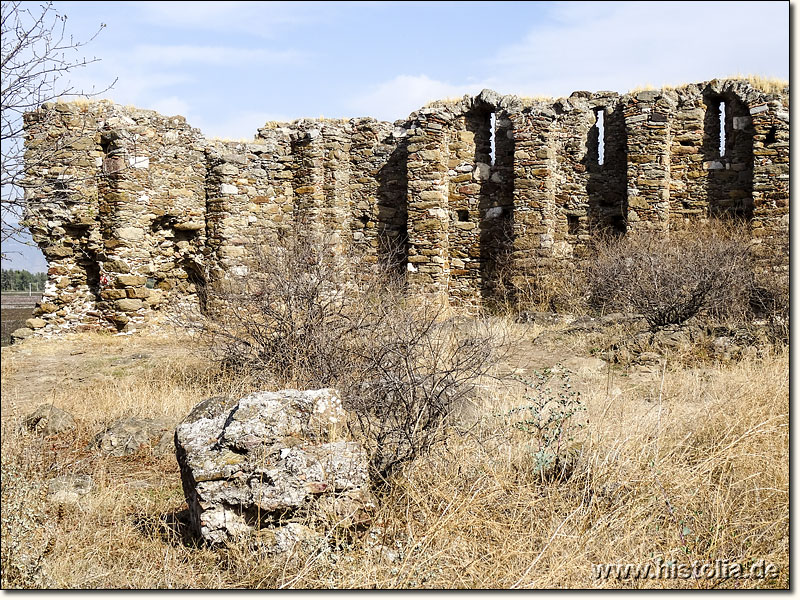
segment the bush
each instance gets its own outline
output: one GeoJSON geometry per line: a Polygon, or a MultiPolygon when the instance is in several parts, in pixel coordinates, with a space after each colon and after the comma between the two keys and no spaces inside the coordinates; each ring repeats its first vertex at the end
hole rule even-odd
{"type": "Polygon", "coordinates": [[[588,270],[590,301],[593,307],[601,311],[618,310],[642,314],[653,331],[671,325],[679,325],[694,317],[704,316],[719,319],[729,318],[740,319],[747,314],[755,269],[750,250],[749,238],[737,227],[707,226],[690,230],[633,233],[618,239],[607,239],[598,244],[595,261],[588,270]]]}
{"type": "Polygon", "coordinates": [[[777,345],[787,345],[789,341],[790,303],[788,274],[761,271],[753,279],[749,295],[749,307],[753,318],[767,320],[767,332],[771,342],[777,345]]]}
{"type": "Polygon", "coordinates": [[[365,439],[372,452],[372,475],[377,484],[385,482],[401,465],[429,451],[443,437],[452,411],[472,393],[477,381],[489,371],[502,344],[490,327],[448,316],[441,305],[420,303],[407,296],[393,266],[371,265],[352,252],[346,251],[330,236],[297,232],[285,236],[279,244],[263,243],[253,246],[252,259],[242,271],[218,283],[207,303],[211,310],[199,325],[213,354],[226,366],[254,378],[263,387],[338,387],[346,407],[356,413],[352,431],[365,439]]]}
{"type": "Polygon", "coordinates": [[[517,313],[529,310],[551,312],[581,314],[586,311],[585,291],[586,285],[584,274],[575,264],[560,261],[556,261],[552,265],[539,267],[534,270],[518,270],[509,262],[503,266],[495,288],[494,301],[503,312],[517,313]]]}
{"type": "Polygon", "coordinates": [[[585,424],[577,419],[578,414],[586,409],[580,398],[580,393],[572,388],[569,372],[558,365],[552,369],[548,369],[543,372],[534,372],[534,380],[516,377],[526,388],[525,399],[527,403],[510,410],[506,416],[512,419],[514,427],[530,436],[531,446],[530,451],[536,473],[543,480],[565,478],[571,466],[573,458],[571,444],[574,440],[574,435],[585,424]]]}

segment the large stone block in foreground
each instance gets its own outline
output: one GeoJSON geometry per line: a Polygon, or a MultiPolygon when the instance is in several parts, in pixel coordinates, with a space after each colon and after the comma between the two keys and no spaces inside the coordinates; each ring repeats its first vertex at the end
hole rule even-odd
{"type": "MultiPolygon", "coordinates": [[[[294,542],[315,534],[302,523],[314,522],[347,527],[365,523],[375,500],[369,491],[367,454],[359,443],[346,440],[346,414],[334,389],[306,391],[289,390],[253,393],[237,401],[217,397],[201,401],[177,427],[175,437],[177,459],[194,529],[206,542],[219,543],[256,537],[276,541],[286,538],[294,542]]],[[[287,549],[270,543],[276,551],[287,549]]]]}

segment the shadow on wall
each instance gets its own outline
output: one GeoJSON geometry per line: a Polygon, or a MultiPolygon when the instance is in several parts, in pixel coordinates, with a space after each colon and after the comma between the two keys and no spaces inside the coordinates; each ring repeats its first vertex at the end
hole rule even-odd
{"type": "MultiPolygon", "coordinates": [[[[625,234],[627,227],[627,133],[624,112],[621,104],[617,104],[612,110],[602,106],[595,109],[596,123],[589,131],[587,142],[587,152],[582,162],[588,173],[586,188],[588,199],[588,227],[590,233],[595,232],[617,235],[625,234]]],[[[577,221],[569,224],[570,228],[577,228],[577,221]]]]}
{"type": "Polygon", "coordinates": [[[378,188],[377,193],[377,212],[378,260],[403,277],[406,271],[406,265],[408,258],[407,206],[408,198],[408,183],[406,165],[408,153],[406,139],[402,139],[392,152],[387,162],[377,173],[378,188]]]}
{"type": "Polygon", "coordinates": [[[719,94],[707,88],[704,93],[704,101],[707,107],[704,121],[703,154],[704,166],[707,170],[707,193],[709,216],[727,216],[751,220],[753,215],[753,143],[754,129],[748,107],[732,93],[726,92],[719,94]]]}
{"type": "Polygon", "coordinates": [[[480,242],[480,292],[482,300],[486,301],[495,297],[503,259],[510,253],[512,245],[513,198],[514,182],[514,141],[512,124],[506,113],[486,106],[472,122],[479,127],[480,134],[476,129],[475,161],[490,165],[489,176],[481,181],[479,194],[480,242]]]}

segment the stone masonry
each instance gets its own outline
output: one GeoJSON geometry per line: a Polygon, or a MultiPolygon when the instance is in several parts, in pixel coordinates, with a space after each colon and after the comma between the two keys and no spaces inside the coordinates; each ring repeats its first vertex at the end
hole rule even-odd
{"type": "Polygon", "coordinates": [[[49,263],[47,288],[37,311],[42,332],[95,328],[130,331],[161,318],[183,305],[197,305],[199,288],[245,268],[252,244],[278,243],[287,228],[302,227],[333,234],[341,244],[359,248],[368,262],[391,260],[402,269],[412,293],[428,293],[456,306],[477,307],[492,295],[500,264],[520,273],[549,268],[562,261],[578,264],[587,256],[588,243],[601,232],[666,231],[692,221],[734,217],[748,221],[760,260],[778,271],[788,269],[789,169],[789,88],[767,94],[744,80],[729,79],[626,94],[578,92],[558,100],[525,99],[484,90],[478,96],[432,103],[400,121],[303,119],[290,123],[266,123],[250,143],[208,140],[183,119],[106,102],[49,103],[26,115],[26,223],[49,263]]]}

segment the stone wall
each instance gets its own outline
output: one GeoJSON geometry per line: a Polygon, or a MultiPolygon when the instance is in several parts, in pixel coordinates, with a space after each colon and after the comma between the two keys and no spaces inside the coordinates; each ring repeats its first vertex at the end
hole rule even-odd
{"type": "Polygon", "coordinates": [[[478,307],[494,294],[499,277],[550,268],[556,264],[580,265],[594,236],[605,232],[666,231],[690,221],[733,217],[748,220],[760,259],[773,267],[788,268],[789,90],[766,94],[743,80],[715,80],[676,88],[626,94],[578,92],[558,100],[524,99],[484,90],[479,96],[429,104],[400,122],[388,123],[368,118],[267,123],[249,143],[208,140],[182,119],[104,102],[48,104],[26,116],[27,224],[49,263],[49,283],[38,311],[47,332],[86,327],[128,331],[160,318],[181,305],[197,305],[198,288],[245,267],[253,244],[276,243],[288,228],[302,228],[335,236],[341,245],[359,248],[365,262],[389,261],[403,271],[412,293],[429,293],[460,307],[478,307]]]}

